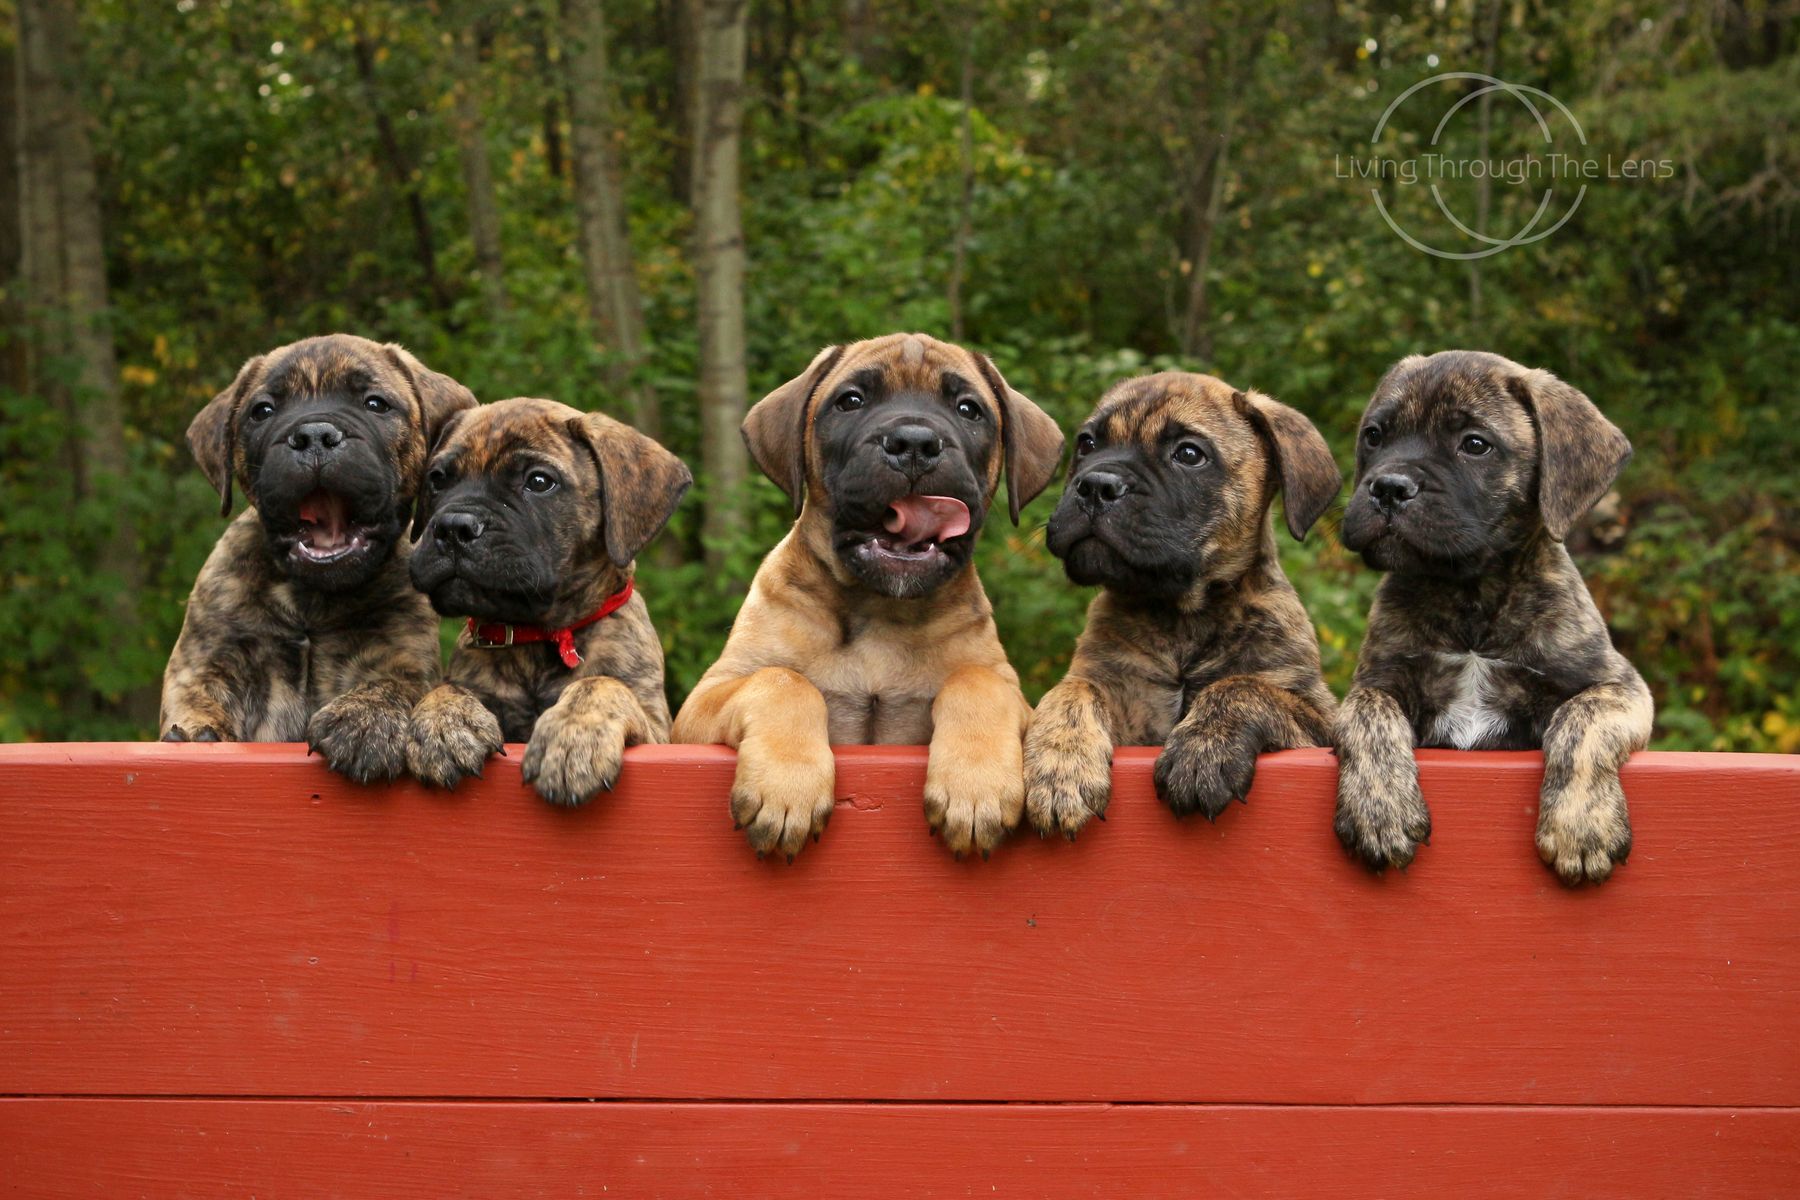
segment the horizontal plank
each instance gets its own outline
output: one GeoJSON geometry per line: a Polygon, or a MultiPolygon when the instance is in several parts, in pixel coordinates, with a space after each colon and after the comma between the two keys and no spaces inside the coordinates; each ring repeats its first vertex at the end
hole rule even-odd
{"type": "Polygon", "coordinates": [[[1113,815],[1074,845],[1022,837],[987,861],[952,862],[920,815],[923,752],[907,747],[841,751],[837,819],[796,864],[756,861],[727,819],[730,752],[701,746],[634,749],[617,791],[578,812],[548,807],[519,782],[517,752],[454,797],[410,785],[357,789],[292,747],[33,746],[0,748],[0,1094],[458,1097],[1796,1105],[1800,1092],[1800,760],[1771,756],[1641,754],[1626,770],[1638,839],[1632,861],[1605,887],[1565,891],[1534,858],[1535,754],[1421,754],[1437,835],[1410,872],[1373,879],[1343,856],[1330,830],[1335,760],[1322,750],[1265,757],[1250,802],[1212,825],[1177,821],[1153,799],[1150,751],[1120,752],[1113,815]]]}
{"type": "Polygon", "coordinates": [[[47,1200],[71,1197],[502,1197],[544,1196],[775,1197],[1170,1197],[1247,1194],[1348,1200],[1458,1196],[1547,1198],[1792,1196],[1800,1186],[1800,1113],[1790,1110],[1517,1108],[691,1104],[395,1103],[59,1099],[0,1101],[0,1191],[47,1200]]]}

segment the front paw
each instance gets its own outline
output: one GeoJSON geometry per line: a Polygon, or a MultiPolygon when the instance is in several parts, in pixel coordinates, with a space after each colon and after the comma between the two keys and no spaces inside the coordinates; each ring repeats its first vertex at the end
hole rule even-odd
{"type": "Polygon", "coordinates": [[[1041,837],[1059,831],[1072,842],[1092,817],[1105,817],[1111,795],[1111,747],[1103,736],[1088,736],[1079,731],[1063,730],[1051,731],[1041,724],[1034,724],[1027,736],[1024,749],[1025,812],[1041,837]]]}
{"type": "Polygon", "coordinates": [[[1555,791],[1547,787],[1541,798],[1536,840],[1539,854],[1565,884],[1598,883],[1608,878],[1614,868],[1626,861],[1633,842],[1625,798],[1617,775],[1605,772],[1584,786],[1566,784],[1555,791]]]}
{"type": "Polygon", "coordinates": [[[486,758],[503,750],[503,734],[497,718],[474,695],[448,686],[433,691],[415,708],[411,716],[406,751],[407,767],[415,778],[428,785],[452,790],[464,777],[480,777],[486,758]]]}
{"type": "Polygon", "coordinates": [[[331,769],[360,784],[391,780],[399,776],[405,768],[405,751],[410,713],[409,708],[384,701],[344,694],[321,708],[310,719],[307,729],[308,751],[319,754],[331,769]]]}
{"type": "Polygon", "coordinates": [[[835,762],[827,743],[804,746],[790,742],[777,747],[752,736],[740,743],[730,803],[733,826],[745,829],[747,839],[759,858],[770,852],[783,853],[791,863],[809,836],[817,842],[828,823],[833,809],[835,786],[835,762]]]}
{"type": "Polygon", "coordinates": [[[959,752],[934,746],[929,758],[924,793],[924,809],[930,829],[940,834],[957,858],[976,850],[985,859],[1022,820],[1025,802],[1025,785],[1018,741],[959,752]]]}
{"type": "Polygon", "coordinates": [[[1353,769],[1341,760],[1335,828],[1343,847],[1372,870],[1381,871],[1390,867],[1404,868],[1412,862],[1420,845],[1429,843],[1432,822],[1418,785],[1416,768],[1408,755],[1403,766],[1383,775],[1353,769]]]}
{"type": "Polygon", "coordinates": [[[547,802],[574,807],[585,803],[601,790],[610,791],[617,781],[628,737],[628,721],[616,716],[584,717],[556,705],[538,717],[522,762],[522,776],[547,802]]]}
{"type": "Polygon", "coordinates": [[[1179,726],[1172,731],[1156,763],[1153,775],[1157,794],[1178,817],[1198,812],[1212,823],[1234,799],[1245,803],[1253,781],[1261,739],[1254,728],[1227,729],[1212,725],[1205,727],[1179,726]]]}

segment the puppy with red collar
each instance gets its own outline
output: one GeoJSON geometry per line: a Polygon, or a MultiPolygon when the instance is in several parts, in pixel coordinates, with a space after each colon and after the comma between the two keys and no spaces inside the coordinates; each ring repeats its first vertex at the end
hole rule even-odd
{"type": "Polygon", "coordinates": [[[470,617],[453,653],[446,682],[428,694],[413,711],[406,758],[412,774],[427,784],[452,788],[510,740],[528,742],[521,773],[547,801],[578,805],[615,783],[627,745],[667,742],[670,728],[662,650],[643,598],[632,589],[633,558],[665,525],[693,478],[684,464],[656,442],[615,420],[547,400],[517,397],[465,412],[444,432],[430,460],[413,532],[419,542],[410,559],[411,578],[440,615],[470,617]]]}

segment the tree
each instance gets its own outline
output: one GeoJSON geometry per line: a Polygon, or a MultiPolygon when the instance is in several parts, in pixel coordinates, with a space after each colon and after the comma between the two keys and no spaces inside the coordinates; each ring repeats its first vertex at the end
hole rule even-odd
{"type": "Polygon", "coordinates": [[[486,296],[490,319],[496,323],[507,307],[499,212],[488,151],[480,97],[481,35],[478,23],[471,21],[451,36],[455,80],[453,90],[455,132],[467,200],[468,216],[476,266],[486,296]]]}
{"type": "Polygon", "coordinates": [[[636,378],[644,359],[644,316],[627,222],[624,190],[614,144],[623,140],[614,118],[607,58],[605,17],[601,0],[564,0],[562,11],[567,43],[567,79],[579,244],[583,261],[589,316],[595,339],[607,356],[607,381],[613,394],[625,400],[636,428],[652,438],[661,438],[661,416],[655,393],[636,378]]]}
{"type": "Polygon", "coordinates": [[[747,476],[747,459],[739,431],[747,403],[744,309],[745,252],[741,222],[739,169],[746,43],[746,0],[692,0],[696,5],[698,83],[694,193],[694,263],[697,285],[701,459],[708,480],[702,529],[709,566],[720,566],[725,548],[744,528],[739,493],[747,476]]]}
{"type": "MultiPolygon", "coordinates": [[[[17,109],[20,273],[33,324],[26,366],[28,388],[58,404],[66,416],[75,499],[117,500],[129,465],[119,376],[109,320],[109,299],[98,185],[86,114],[77,87],[76,12],[72,0],[22,0],[16,5],[19,31],[17,109]]],[[[119,506],[110,533],[97,548],[97,566],[119,584],[112,606],[120,629],[137,628],[135,605],[144,577],[135,526],[126,507],[119,506]]],[[[150,688],[129,691],[119,703],[125,714],[146,724],[154,720],[156,697],[150,688]]]]}
{"type": "Polygon", "coordinates": [[[441,311],[449,309],[449,295],[437,268],[434,236],[418,172],[399,139],[385,101],[376,70],[380,53],[358,25],[353,31],[352,49],[357,72],[376,125],[377,138],[382,160],[404,198],[411,223],[422,282],[433,306],[441,311]]]}

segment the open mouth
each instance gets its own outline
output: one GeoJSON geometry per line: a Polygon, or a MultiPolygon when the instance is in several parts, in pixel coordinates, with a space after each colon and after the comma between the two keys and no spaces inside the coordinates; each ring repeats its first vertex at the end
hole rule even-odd
{"type": "Polygon", "coordinates": [[[297,512],[299,527],[292,551],[293,556],[305,562],[320,564],[336,562],[352,557],[369,547],[370,526],[349,520],[349,504],[343,496],[318,488],[302,499],[297,512]]]}
{"type": "Polygon", "coordinates": [[[882,531],[869,534],[858,549],[867,556],[882,561],[901,563],[927,562],[943,555],[942,543],[967,533],[972,525],[969,510],[962,501],[945,496],[909,495],[892,502],[884,518],[882,531]]]}

